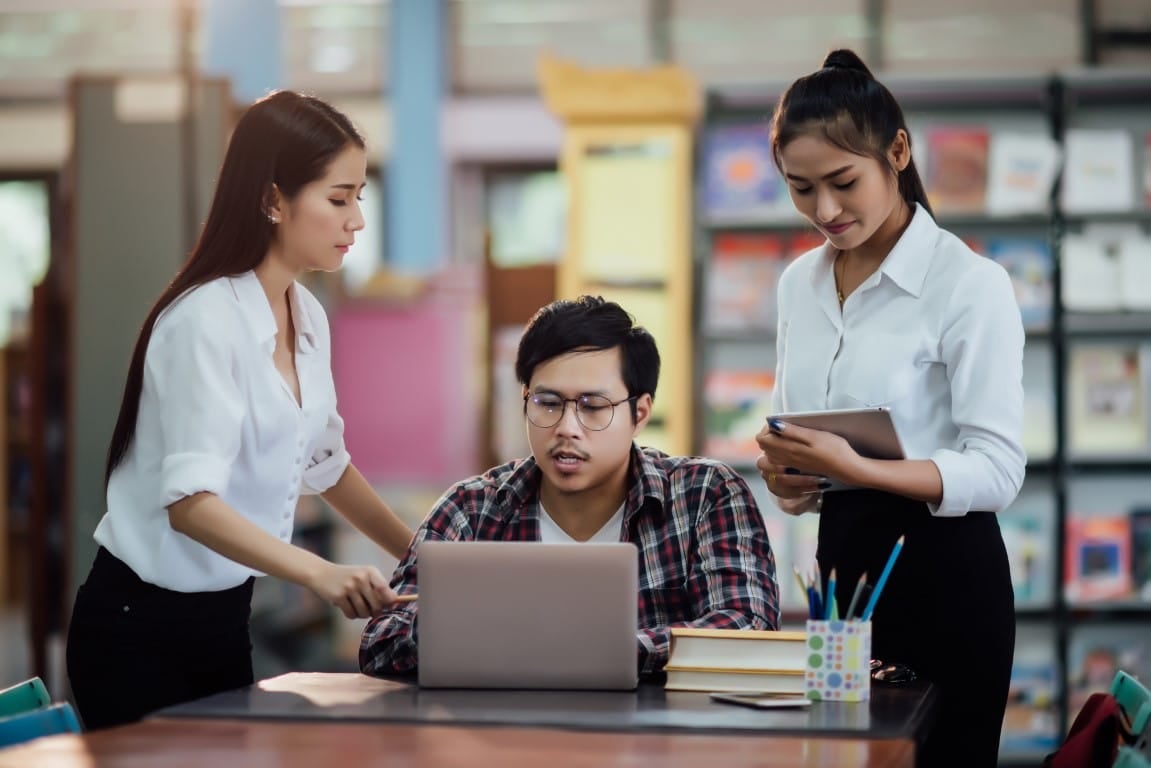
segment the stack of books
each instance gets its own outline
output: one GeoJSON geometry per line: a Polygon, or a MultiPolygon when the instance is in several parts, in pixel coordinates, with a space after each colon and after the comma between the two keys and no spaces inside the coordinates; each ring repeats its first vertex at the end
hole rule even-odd
{"type": "Polygon", "coordinates": [[[806,633],[791,631],[732,630],[673,628],[665,689],[670,690],[712,692],[753,692],[803,694],[806,650],[806,633]]]}

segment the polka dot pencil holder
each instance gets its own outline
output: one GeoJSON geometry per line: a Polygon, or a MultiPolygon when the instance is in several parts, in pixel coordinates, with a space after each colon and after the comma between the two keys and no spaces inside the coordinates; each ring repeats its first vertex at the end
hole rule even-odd
{"type": "Polygon", "coordinates": [[[804,691],[807,698],[817,700],[860,702],[869,700],[871,680],[870,669],[872,625],[870,621],[835,621],[809,620],[806,624],[806,651],[804,691]]]}

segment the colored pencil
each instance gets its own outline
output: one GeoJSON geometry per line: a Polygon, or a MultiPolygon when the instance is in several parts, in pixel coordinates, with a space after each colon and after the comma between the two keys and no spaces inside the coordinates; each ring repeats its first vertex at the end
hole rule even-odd
{"type": "Polygon", "coordinates": [[[866,579],[867,575],[865,571],[860,577],[858,581],[857,586],[854,591],[846,613],[843,618],[849,621],[853,616],[859,600],[866,584],[866,579]]]}
{"type": "Polygon", "coordinates": [[[868,601],[861,618],[864,621],[870,620],[872,614],[874,610],[879,597],[884,587],[892,569],[902,549],[904,542],[904,537],[902,534],[895,544],[889,557],[868,601]]]}

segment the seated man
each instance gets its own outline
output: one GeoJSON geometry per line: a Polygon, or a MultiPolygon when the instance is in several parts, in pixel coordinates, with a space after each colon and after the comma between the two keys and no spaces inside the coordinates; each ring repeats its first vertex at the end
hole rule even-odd
{"type": "MultiPolygon", "coordinates": [[[[418,547],[423,540],[482,540],[560,542],[633,542],[639,549],[638,666],[641,676],[661,670],[668,659],[670,626],[772,630],[778,626],[778,594],[774,560],[763,520],[745,480],[727,465],[708,459],[670,456],[632,443],[650,417],[661,362],[654,338],[617,304],[586,295],[574,301],[557,301],[539,310],[529,324],[518,347],[516,375],[524,387],[524,406],[532,457],[507,463],[455,485],[441,498],[417,531],[390,584],[399,595],[417,592],[418,547]]],[[[381,675],[408,672],[417,668],[418,603],[408,603],[371,619],[362,635],[359,659],[362,672],[381,675]]]]}

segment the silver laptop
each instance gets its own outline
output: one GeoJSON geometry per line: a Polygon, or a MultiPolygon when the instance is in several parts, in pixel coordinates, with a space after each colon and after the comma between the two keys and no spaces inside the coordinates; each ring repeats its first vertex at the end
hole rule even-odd
{"type": "Polygon", "coordinates": [[[637,686],[638,559],[636,546],[626,543],[451,542],[425,541],[418,548],[418,680],[421,687],[446,688],[561,689],[630,690],[637,686]]]}

